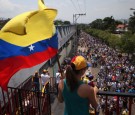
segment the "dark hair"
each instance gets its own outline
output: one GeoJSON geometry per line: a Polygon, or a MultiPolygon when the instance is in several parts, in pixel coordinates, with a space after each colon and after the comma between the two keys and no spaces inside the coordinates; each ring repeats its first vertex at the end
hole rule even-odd
{"type": "Polygon", "coordinates": [[[71,64],[67,66],[66,71],[66,82],[70,90],[70,91],[74,91],[78,86],[79,85],[78,80],[76,77],[77,74],[81,74],[80,73],[81,70],[77,70],[76,71],[75,66],[72,62],[71,64]]]}
{"type": "Polygon", "coordinates": [[[36,72],[35,75],[35,77],[38,77],[38,72],[36,72]]]}

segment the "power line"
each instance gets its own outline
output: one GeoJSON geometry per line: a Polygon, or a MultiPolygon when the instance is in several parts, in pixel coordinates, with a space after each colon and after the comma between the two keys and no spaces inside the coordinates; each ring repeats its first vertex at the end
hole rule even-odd
{"type": "Polygon", "coordinates": [[[76,11],[79,13],[73,1],[71,0],[72,3],[76,11]]]}
{"type": "Polygon", "coordinates": [[[77,0],[79,9],[81,10],[79,11],[82,11],[80,7],[79,1],[77,0]]]}
{"type": "Polygon", "coordinates": [[[86,14],[86,0],[84,0],[84,11],[86,14]]]}

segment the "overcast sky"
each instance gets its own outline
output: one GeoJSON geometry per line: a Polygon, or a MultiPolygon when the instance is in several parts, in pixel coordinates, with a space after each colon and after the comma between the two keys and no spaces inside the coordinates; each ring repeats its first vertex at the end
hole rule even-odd
{"type": "MultiPolygon", "coordinates": [[[[135,0],[44,0],[44,1],[48,8],[49,7],[54,8],[58,10],[58,14],[56,18],[56,19],[67,20],[71,22],[73,22],[73,14],[86,13],[86,16],[82,16],[78,18],[77,22],[80,23],[89,23],[98,18],[104,19],[102,18],[107,17],[113,16],[116,19],[128,19],[133,12],[133,11],[130,10],[130,8],[135,8],[135,0]]],[[[0,0],[0,17],[5,18],[11,18],[21,13],[33,10],[37,10],[38,8],[37,0],[0,0]]]]}

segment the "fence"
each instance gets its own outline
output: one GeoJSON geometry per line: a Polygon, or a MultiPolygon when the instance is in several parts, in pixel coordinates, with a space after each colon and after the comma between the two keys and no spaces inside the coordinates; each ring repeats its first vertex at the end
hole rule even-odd
{"type": "Polygon", "coordinates": [[[50,94],[52,93],[56,93],[57,91],[56,85],[55,83],[56,79],[51,77],[50,82],[47,83],[46,86],[48,88],[48,92],[35,91],[34,89],[35,89],[31,82],[31,77],[24,82],[25,83],[20,84],[17,88],[9,87],[8,88],[8,92],[4,92],[2,89],[2,96],[3,100],[4,101],[0,102],[0,115],[51,115],[51,102],[50,94]]]}
{"type": "Polygon", "coordinates": [[[128,115],[135,115],[135,109],[134,111],[135,107],[134,109],[135,105],[135,94],[133,93],[125,93],[111,92],[100,91],[98,94],[98,95],[106,97],[105,98],[105,105],[104,110],[105,110],[104,114],[107,115],[111,115],[109,112],[109,105],[112,103],[108,103],[108,99],[111,97],[115,97],[113,96],[117,97],[115,102],[116,106],[116,115],[121,115],[122,113],[121,114],[121,109],[119,105],[120,105],[119,101],[120,103],[120,98],[125,98],[127,103],[126,102],[128,110],[128,115]]]}

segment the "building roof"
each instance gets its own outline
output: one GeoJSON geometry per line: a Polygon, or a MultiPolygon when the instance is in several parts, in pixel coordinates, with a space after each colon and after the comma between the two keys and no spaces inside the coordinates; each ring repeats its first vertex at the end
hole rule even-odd
{"type": "Polygon", "coordinates": [[[116,26],[118,27],[116,28],[125,28],[126,25],[122,24],[120,24],[116,26]]]}

